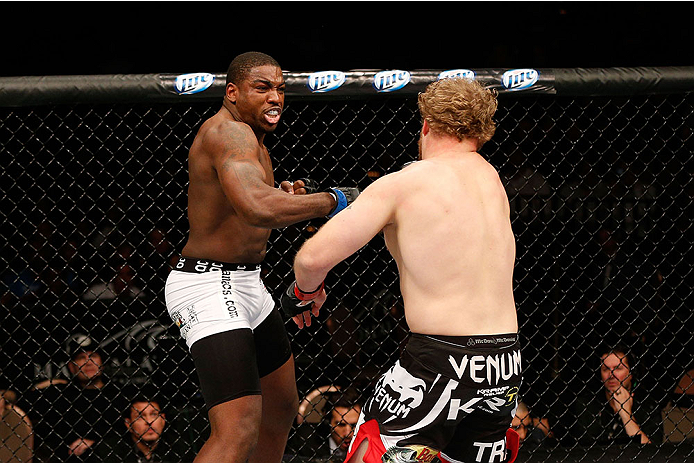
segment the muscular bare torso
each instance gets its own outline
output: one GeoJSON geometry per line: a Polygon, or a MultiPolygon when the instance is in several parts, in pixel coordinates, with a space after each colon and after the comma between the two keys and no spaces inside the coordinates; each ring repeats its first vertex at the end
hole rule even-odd
{"type": "MultiPolygon", "coordinates": [[[[223,107],[218,113],[206,121],[200,129],[189,151],[188,167],[189,171],[188,202],[189,238],[181,253],[186,257],[203,258],[226,262],[253,263],[261,262],[265,256],[267,242],[272,230],[252,225],[239,214],[232,198],[227,197],[221,181],[237,182],[234,178],[223,180],[225,173],[220,176],[220,166],[227,162],[226,158],[233,157],[235,148],[233,124],[244,124],[234,119],[230,112],[223,107]]],[[[247,160],[261,169],[264,183],[272,187],[274,183],[272,164],[267,150],[264,145],[258,143],[254,160],[247,160]]]]}
{"type": "Polygon", "coordinates": [[[389,250],[397,262],[407,322],[412,332],[453,336],[489,334],[515,333],[518,327],[513,291],[513,272],[515,257],[515,241],[510,222],[508,199],[495,169],[475,152],[466,155],[442,156],[418,162],[398,173],[397,192],[398,200],[392,223],[384,227],[384,236],[389,250]]]}

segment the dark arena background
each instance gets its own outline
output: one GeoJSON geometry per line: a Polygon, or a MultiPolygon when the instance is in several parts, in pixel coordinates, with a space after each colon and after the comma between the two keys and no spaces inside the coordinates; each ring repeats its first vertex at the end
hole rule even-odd
{"type": "MultiPolygon", "coordinates": [[[[534,417],[548,423],[550,434],[529,432],[517,461],[552,462],[593,461],[682,461],[694,459],[692,393],[693,227],[694,67],[473,69],[458,71],[500,91],[496,135],[480,151],[498,170],[508,194],[517,246],[515,292],[522,344],[523,383],[519,396],[534,417]],[[604,397],[598,348],[620,342],[629,349],[639,420],[653,442],[644,446],[633,439],[611,439],[614,429],[594,431],[602,417],[585,417],[583,396],[604,397]]],[[[210,431],[188,350],[164,308],[164,280],[186,237],[187,151],[200,124],[220,108],[225,75],[124,74],[108,76],[0,77],[0,173],[1,269],[0,378],[4,401],[0,455],[1,461],[60,461],[50,444],[65,441],[86,425],[100,449],[124,435],[123,413],[134,396],[155,397],[166,416],[164,435],[172,447],[166,461],[189,461],[210,431]],[[50,393],[72,379],[67,364],[78,344],[89,345],[101,354],[106,385],[96,394],[82,394],[72,404],[50,393]]],[[[326,186],[357,184],[360,188],[416,159],[420,122],[415,96],[443,70],[286,73],[287,97],[281,125],[266,141],[276,168],[276,181],[309,177],[326,186]]],[[[310,396],[291,433],[286,462],[332,461],[311,447],[312,440],[328,438],[324,395],[311,392],[328,387],[366,399],[379,375],[396,360],[408,336],[394,263],[379,236],[333,271],[326,282],[329,298],[318,322],[300,333],[288,319],[300,398],[310,396]]],[[[322,225],[321,219],[273,231],[263,269],[265,284],[276,299],[292,280],[291,263],[297,248],[322,225]]],[[[95,461],[121,461],[94,451],[84,454],[95,461]]]]}

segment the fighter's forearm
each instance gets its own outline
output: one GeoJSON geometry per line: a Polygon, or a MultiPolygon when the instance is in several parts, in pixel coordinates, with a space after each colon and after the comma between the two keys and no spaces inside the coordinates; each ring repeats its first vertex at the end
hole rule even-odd
{"type": "Polygon", "coordinates": [[[247,222],[256,227],[272,229],[282,228],[300,222],[314,218],[323,217],[330,213],[335,206],[335,202],[329,193],[319,193],[308,195],[292,195],[278,191],[277,195],[269,195],[247,204],[239,211],[247,222]]]}

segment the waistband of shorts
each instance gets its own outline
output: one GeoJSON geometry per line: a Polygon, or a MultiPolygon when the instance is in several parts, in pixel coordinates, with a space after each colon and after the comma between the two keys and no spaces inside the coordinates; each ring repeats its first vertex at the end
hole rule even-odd
{"type": "Polygon", "coordinates": [[[261,263],[236,263],[220,262],[207,259],[204,259],[180,257],[178,261],[173,268],[175,270],[190,273],[201,273],[226,270],[227,271],[257,271],[261,269],[261,263]]]}
{"type": "Polygon", "coordinates": [[[424,335],[426,334],[412,333],[412,338],[421,340],[426,342],[427,340],[441,343],[450,346],[464,349],[487,348],[500,349],[509,348],[517,345],[519,336],[517,333],[486,335],[462,336],[424,335]]]}

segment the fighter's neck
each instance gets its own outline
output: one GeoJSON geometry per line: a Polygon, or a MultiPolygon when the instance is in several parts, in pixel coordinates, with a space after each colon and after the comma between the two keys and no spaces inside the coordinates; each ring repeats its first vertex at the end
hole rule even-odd
{"type": "Polygon", "coordinates": [[[477,139],[465,139],[461,141],[453,137],[439,137],[441,136],[428,140],[422,151],[422,160],[464,155],[477,154],[477,139]]]}
{"type": "Polygon", "coordinates": [[[223,106],[221,111],[225,111],[234,121],[240,122],[248,125],[253,131],[255,135],[258,140],[259,145],[263,145],[264,139],[266,133],[262,131],[257,130],[251,125],[244,121],[233,103],[226,99],[223,99],[223,106]]]}

